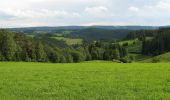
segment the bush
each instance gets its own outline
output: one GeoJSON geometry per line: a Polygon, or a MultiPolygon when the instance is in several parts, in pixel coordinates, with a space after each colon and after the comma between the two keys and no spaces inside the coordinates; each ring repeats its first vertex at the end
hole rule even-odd
{"type": "Polygon", "coordinates": [[[73,58],[73,61],[76,62],[80,62],[84,60],[84,58],[83,54],[79,53],[81,52],[76,51],[72,51],[71,54],[73,58]]]}
{"type": "Polygon", "coordinates": [[[124,48],[125,47],[129,46],[129,43],[127,42],[125,43],[123,43],[124,48]]]}
{"type": "Polygon", "coordinates": [[[128,57],[130,58],[130,60],[134,61],[135,59],[135,57],[133,56],[128,57]]]}
{"type": "Polygon", "coordinates": [[[66,63],[67,62],[65,57],[63,56],[61,56],[60,59],[60,63],[66,63]]]}
{"type": "Polygon", "coordinates": [[[152,59],[152,63],[156,63],[160,62],[160,58],[158,57],[156,57],[152,59]]]}
{"type": "Polygon", "coordinates": [[[121,58],[120,61],[124,63],[132,63],[132,61],[127,59],[128,58],[121,58]]]}

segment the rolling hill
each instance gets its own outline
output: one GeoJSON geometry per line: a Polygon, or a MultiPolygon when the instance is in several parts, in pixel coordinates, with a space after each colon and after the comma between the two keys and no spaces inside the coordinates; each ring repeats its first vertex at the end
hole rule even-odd
{"type": "Polygon", "coordinates": [[[122,39],[126,37],[128,33],[132,32],[129,30],[123,30],[125,29],[119,30],[110,30],[104,29],[92,28],[88,28],[86,29],[85,29],[74,31],[70,33],[70,37],[75,37],[82,38],[89,41],[100,40],[113,40],[122,39]]]}
{"type": "Polygon", "coordinates": [[[65,34],[67,32],[71,38],[80,38],[84,39],[88,41],[103,40],[116,40],[125,38],[131,31],[138,30],[151,30],[160,28],[157,26],[69,26],[51,27],[45,26],[43,27],[32,27],[14,28],[10,28],[9,30],[16,32],[20,32],[24,33],[28,35],[33,35],[46,34],[46,33],[50,34],[54,34],[58,33],[61,34],[65,34]]]}
{"type": "Polygon", "coordinates": [[[170,52],[166,53],[165,53],[151,58],[143,61],[141,62],[170,62],[170,52]]]}
{"type": "Polygon", "coordinates": [[[42,27],[31,27],[15,28],[10,28],[10,30],[17,32],[22,32],[26,33],[39,32],[43,31],[44,32],[54,32],[60,30],[79,30],[91,28],[103,29],[108,30],[123,30],[121,29],[128,30],[148,30],[157,29],[160,27],[156,26],[67,26],[51,27],[46,26],[42,27]]]}

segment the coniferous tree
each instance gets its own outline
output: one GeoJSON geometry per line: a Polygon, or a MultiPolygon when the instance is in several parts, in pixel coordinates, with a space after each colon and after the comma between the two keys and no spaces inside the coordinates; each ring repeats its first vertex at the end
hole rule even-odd
{"type": "Polygon", "coordinates": [[[1,52],[0,53],[0,61],[4,61],[4,58],[1,52]]]}
{"type": "Polygon", "coordinates": [[[112,59],[120,59],[120,54],[118,49],[114,49],[116,50],[112,50],[112,59]]]}
{"type": "Polygon", "coordinates": [[[66,57],[66,62],[69,63],[73,63],[73,57],[69,54],[67,54],[66,57]]]}
{"type": "Polygon", "coordinates": [[[72,51],[71,54],[73,58],[73,61],[76,62],[80,62],[84,60],[84,58],[82,54],[80,52],[76,51],[72,51]]]}
{"type": "Polygon", "coordinates": [[[61,56],[60,59],[60,63],[66,63],[67,62],[65,56],[61,56]]]}
{"type": "Polygon", "coordinates": [[[15,56],[14,60],[17,61],[22,61],[22,51],[21,47],[17,46],[17,51],[15,52],[15,56]]]}

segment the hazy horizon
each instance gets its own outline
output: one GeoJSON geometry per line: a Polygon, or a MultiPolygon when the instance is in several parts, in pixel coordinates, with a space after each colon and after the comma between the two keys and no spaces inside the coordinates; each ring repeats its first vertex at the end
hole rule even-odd
{"type": "Polygon", "coordinates": [[[7,29],[10,28],[8,29],[13,28],[32,28],[41,27],[39,28],[43,27],[41,28],[46,27],[50,27],[48,28],[52,27],[56,28],[55,27],[57,28],[62,27],[101,27],[99,26],[104,27],[166,27],[170,26],[170,25],[154,26],[149,25],[143,26],[145,25],[64,25],[62,26],[25,26],[21,27],[23,26],[9,27],[0,27],[0,29],[7,28],[7,29]]]}

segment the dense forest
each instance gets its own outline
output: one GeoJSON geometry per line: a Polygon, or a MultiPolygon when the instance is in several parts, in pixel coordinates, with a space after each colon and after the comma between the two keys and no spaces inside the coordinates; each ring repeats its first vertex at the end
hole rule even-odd
{"type": "Polygon", "coordinates": [[[131,32],[130,30],[121,29],[117,30],[100,29],[95,28],[88,28],[86,29],[78,30],[70,32],[72,33],[68,35],[71,37],[75,37],[82,38],[87,41],[90,41],[99,40],[97,41],[102,40],[113,40],[125,38],[127,34],[131,32]]]}
{"type": "Polygon", "coordinates": [[[134,31],[127,35],[126,39],[136,39],[140,40],[142,44],[141,47],[142,45],[141,53],[142,55],[151,56],[151,57],[156,56],[170,52],[170,28],[168,27],[160,27],[159,29],[153,30],[142,30],[134,31]]]}
{"type": "Polygon", "coordinates": [[[146,55],[159,55],[170,51],[170,28],[160,28],[156,33],[156,35],[154,35],[153,39],[149,40],[146,40],[146,38],[143,39],[143,46],[142,53],[146,55]]]}
{"type": "MultiPolygon", "coordinates": [[[[3,61],[18,61],[37,62],[44,62],[63,63],[68,63],[84,61],[95,60],[121,60],[125,62],[128,60],[124,60],[128,54],[126,47],[120,45],[116,43],[108,42],[97,41],[90,43],[84,43],[80,45],[68,46],[64,47],[64,48],[56,46],[58,45],[56,44],[55,46],[48,43],[41,38],[34,37],[34,38],[26,36],[25,34],[16,32],[12,32],[5,29],[1,29],[0,32],[0,60],[3,61]]],[[[56,42],[52,43],[55,44],[55,43],[56,42]]]]}
{"type": "Polygon", "coordinates": [[[155,27],[151,26],[64,26],[62,27],[36,27],[20,28],[16,28],[8,29],[14,32],[21,32],[25,34],[30,35],[50,34],[52,35],[56,33],[64,33],[65,35],[66,36],[72,38],[81,38],[87,41],[93,42],[92,41],[96,40],[100,41],[101,40],[116,40],[124,38],[132,31],[141,30],[154,30],[159,28],[156,25],[155,27]],[[66,35],[65,33],[66,31],[66,35]]]}
{"type": "Polygon", "coordinates": [[[70,31],[66,30],[58,30],[53,33],[34,33],[28,34],[26,33],[13,31],[5,29],[0,29],[0,61],[15,61],[38,62],[42,62],[65,63],[69,63],[86,61],[97,60],[101,60],[121,62],[127,63],[136,60],[142,59],[147,56],[148,57],[158,56],[159,55],[170,51],[170,28],[166,27],[161,27],[158,29],[132,30],[125,30],[123,29],[113,30],[90,28],[74,30],[70,31]],[[65,40],[70,39],[74,40],[74,38],[83,40],[80,44],[76,44],[68,45],[65,40]]]}

